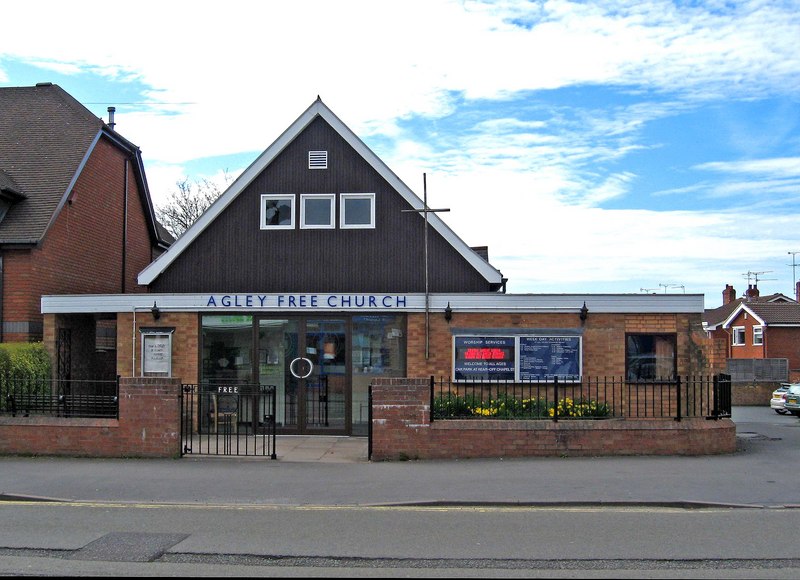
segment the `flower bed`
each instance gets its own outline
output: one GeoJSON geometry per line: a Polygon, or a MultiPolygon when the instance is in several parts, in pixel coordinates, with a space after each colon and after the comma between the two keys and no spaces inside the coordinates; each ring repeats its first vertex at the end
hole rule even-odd
{"type": "Polygon", "coordinates": [[[432,413],[434,420],[476,418],[517,419],[553,419],[557,414],[558,418],[579,418],[584,419],[607,418],[612,415],[610,406],[606,403],[584,398],[574,399],[567,397],[560,399],[557,403],[541,398],[529,398],[521,399],[505,394],[499,394],[495,397],[484,399],[470,395],[463,396],[450,393],[434,398],[432,413]]]}

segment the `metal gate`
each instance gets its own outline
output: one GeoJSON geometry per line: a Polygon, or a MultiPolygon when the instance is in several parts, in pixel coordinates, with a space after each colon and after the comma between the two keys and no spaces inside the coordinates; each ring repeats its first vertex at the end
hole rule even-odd
{"type": "Polygon", "coordinates": [[[181,410],[181,455],[262,456],[276,459],[276,388],[272,385],[258,385],[216,382],[210,383],[182,385],[181,410]]]}

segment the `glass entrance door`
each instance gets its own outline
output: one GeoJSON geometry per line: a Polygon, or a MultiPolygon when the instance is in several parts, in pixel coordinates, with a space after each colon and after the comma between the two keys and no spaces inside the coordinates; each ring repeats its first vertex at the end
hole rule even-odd
{"type": "Polygon", "coordinates": [[[258,379],[260,385],[275,385],[277,398],[276,419],[278,429],[285,433],[334,433],[349,434],[350,426],[349,414],[351,394],[347,350],[347,321],[342,319],[312,318],[288,318],[284,319],[260,319],[258,326],[258,379]]]}

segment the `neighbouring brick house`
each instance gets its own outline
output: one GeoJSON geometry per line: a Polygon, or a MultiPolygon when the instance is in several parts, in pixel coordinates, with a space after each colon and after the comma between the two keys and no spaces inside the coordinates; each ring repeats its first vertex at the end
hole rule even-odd
{"type": "MultiPolygon", "coordinates": [[[[780,293],[761,296],[756,285],[749,285],[743,297],[736,297],[736,290],[727,284],[723,294],[723,304],[718,308],[706,310],[704,314],[704,328],[714,343],[718,367],[725,368],[726,363],[733,368],[737,367],[737,361],[773,359],[777,371],[785,375],[787,369],[790,376],[800,375],[800,302],[780,293]],[[788,361],[788,368],[783,364],[777,364],[782,360],[788,361]]],[[[773,380],[788,380],[787,375],[773,380]]],[[[757,375],[749,380],[758,380],[757,375]]]]}
{"type": "MultiPolygon", "coordinates": [[[[137,282],[137,274],[168,247],[172,237],[155,220],[140,149],[115,131],[112,119],[105,123],[56,84],[42,83],[32,87],[0,87],[0,332],[0,342],[43,340],[41,296],[55,294],[98,294],[147,292],[147,288],[137,282]]],[[[59,377],[115,375],[116,316],[86,316],[82,325],[50,337],[49,344],[56,352],[59,377]]]]}
{"type": "MultiPolygon", "coordinates": [[[[117,372],[124,377],[173,377],[192,384],[270,385],[277,389],[276,421],[281,434],[366,434],[369,384],[388,378],[446,376],[457,382],[491,379],[552,381],[553,377],[606,376],[637,382],[707,372],[702,326],[703,296],[686,294],[508,294],[503,274],[488,262],[488,249],[469,247],[403,182],[318,98],[167,251],[140,272],[138,283],[150,292],[145,295],[122,294],[117,289],[98,297],[48,295],[42,301],[45,325],[51,336],[88,316],[113,317],[117,322],[117,372]],[[422,265],[427,231],[429,268],[422,265]]],[[[237,411],[236,421],[253,432],[264,412],[255,401],[237,411]]],[[[197,415],[206,422],[220,391],[206,392],[202,390],[197,415]]],[[[201,423],[200,429],[216,429],[216,424],[201,423]]]]}

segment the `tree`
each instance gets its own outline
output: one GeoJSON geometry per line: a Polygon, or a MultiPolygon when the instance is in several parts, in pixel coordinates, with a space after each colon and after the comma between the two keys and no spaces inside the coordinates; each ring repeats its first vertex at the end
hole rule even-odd
{"type": "MultiPolygon", "coordinates": [[[[158,220],[176,239],[197,220],[221,194],[222,192],[217,184],[205,178],[191,181],[188,177],[176,182],[177,189],[169,193],[166,203],[155,208],[156,216],[158,220]]],[[[225,174],[226,184],[230,181],[227,174],[225,174]]]]}

